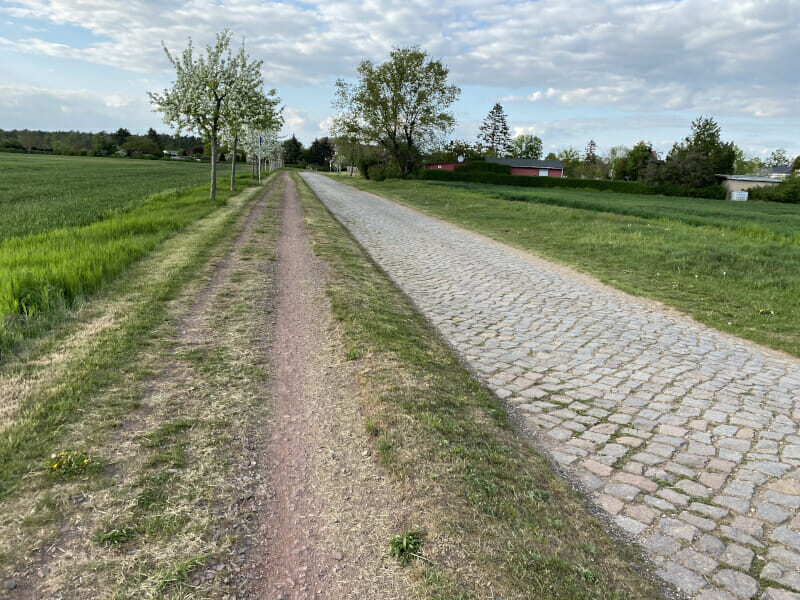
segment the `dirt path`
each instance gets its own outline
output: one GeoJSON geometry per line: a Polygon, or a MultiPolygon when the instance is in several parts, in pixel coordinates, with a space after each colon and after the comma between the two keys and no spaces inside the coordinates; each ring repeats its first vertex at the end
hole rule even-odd
{"type": "Polygon", "coordinates": [[[277,299],[275,345],[272,355],[276,377],[276,398],[271,441],[266,453],[266,467],[273,494],[262,524],[262,562],[254,596],[260,598],[381,598],[414,597],[403,574],[386,555],[388,539],[406,517],[402,504],[382,476],[379,467],[371,457],[358,408],[355,372],[345,363],[325,293],[326,267],[313,253],[304,224],[299,197],[293,181],[286,175],[280,234],[277,250],[277,299]]]}

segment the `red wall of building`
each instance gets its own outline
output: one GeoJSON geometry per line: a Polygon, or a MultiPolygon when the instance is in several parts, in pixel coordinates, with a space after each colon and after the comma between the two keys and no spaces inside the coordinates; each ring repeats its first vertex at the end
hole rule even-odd
{"type": "Polygon", "coordinates": [[[429,163],[425,165],[425,169],[435,170],[439,170],[454,171],[457,163],[449,163],[441,162],[439,163],[429,163]]]}
{"type": "MultiPolygon", "coordinates": [[[[511,175],[532,176],[539,176],[539,168],[521,167],[511,167],[511,175]]],[[[548,169],[548,177],[562,177],[562,169],[548,169]]]]}

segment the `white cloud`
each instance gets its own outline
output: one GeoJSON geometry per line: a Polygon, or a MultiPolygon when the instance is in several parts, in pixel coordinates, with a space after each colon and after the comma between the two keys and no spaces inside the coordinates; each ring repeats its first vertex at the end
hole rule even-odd
{"type": "MultiPolygon", "coordinates": [[[[249,54],[264,61],[263,69],[268,85],[283,89],[315,86],[314,95],[331,95],[330,82],[337,77],[353,77],[361,59],[384,60],[392,46],[417,43],[445,61],[456,84],[503,91],[485,94],[513,104],[522,113],[531,104],[539,109],[614,110],[634,114],[659,112],[704,113],[723,118],[781,119],[792,124],[795,139],[800,128],[800,80],[795,74],[795,57],[800,55],[800,8],[796,0],[618,0],[611,1],[513,0],[441,0],[435,4],[422,0],[368,0],[357,5],[345,0],[286,2],[243,0],[177,0],[166,5],[160,0],[130,0],[122,4],[99,0],[11,0],[0,6],[0,14],[15,21],[36,19],[25,26],[70,25],[88,32],[83,44],[52,41],[51,36],[26,33],[24,39],[0,38],[0,51],[66,58],[142,74],[132,79],[168,81],[173,72],[160,47],[161,39],[174,51],[181,51],[190,35],[198,48],[210,42],[218,30],[229,26],[237,42],[245,37],[249,54]]],[[[309,113],[296,108],[286,126],[311,136],[325,134],[322,123],[330,110],[318,108],[309,113]]],[[[107,96],[100,101],[105,105],[123,101],[107,96]]],[[[516,129],[546,126],[521,122],[516,129]]],[[[473,108],[465,121],[479,117],[473,108]]],[[[122,106],[142,106],[140,99],[122,106]]]]}

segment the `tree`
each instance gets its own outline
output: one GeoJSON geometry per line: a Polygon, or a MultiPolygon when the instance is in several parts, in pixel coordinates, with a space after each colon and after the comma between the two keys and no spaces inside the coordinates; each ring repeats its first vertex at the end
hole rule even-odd
{"type": "Polygon", "coordinates": [[[479,161],[483,159],[483,151],[479,144],[473,144],[465,140],[456,140],[446,141],[439,146],[430,150],[425,156],[426,161],[431,162],[456,162],[460,157],[465,161],[479,161]]]}
{"type": "Polygon", "coordinates": [[[692,132],[683,143],[674,147],[672,152],[683,150],[698,154],[706,159],[709,167],[713,173],[729,173],[733,170],[736,157],[736,146],[731,142],[721,142],[721,128],[712,117],[705,117],[701,115],[691,123],[692,132]]]}
{"type": "Polygon", "coordinates": [[[298,165],[302,159],[303,145],[293,134],[291,138],[283,142],[282,146],[283,152],[283,157],[286,164],[298,165]]]}
{"type": "Polygon", "coordinates": [[[362,61],[358,69],[359,79],[356,84],[349,84],[341,79],[337,80],[333,106],[338,112],[334,122],[333,133],[337,136],[354,137],[363,143],[375,143],[383,147],[403,174],[411,173],[420,154],[433,140],[437,133],[448,133],[456,122],[448,109],[459,96],[460,88],[447,82],[449,71],[439,60],[429,59],[428,54],[417,46],[393,48],[388,61],[377,66],[368,60],[362,61]]]}
{"type": "Polygon", "coordinates": [[[116,145],[120,147],[124,144],[127,139],[132,133],[126,128],[120,127],[113,135],[114,141],[116,145]]]}
{"type": "Polygon", "coordinates": [[[22,147],[26,149],[29,154],[32,149],[36,144],[36,136],[34,132],[24,129],[18,133],[17,138],[22,147]]]}
{"type": "Polygon", "coordinates": [[[596,153],[596,144],[593,139],[588,142],[585,150],[584,159],[584,164],[588,165],[592,165],[596,164],[598,159],[596,153]]]}
{"type": "Polygon", "coordinates": [[[785,148],[779,148],[770,153],[766,160],[764,164],[768,167],[774,167],[786,165],[790,162],[787,156],[785,148]]]}
{"type": "Polygon", "coordinates": [[[335,138],[337,164],[341,165],[345,164],[349,165],[349,170],[350,176],[353,176],[354,167],[360,158],[363,148],[357,137],[353,136],[342,135],[335,138]]]}
{"type": "Polygon", "coordinates": [[[489,152],[501,157],[509,153],[512,145],[507,119],[502,106],[497,102],[482,123],[478,139],[483,142],[489,152]]]}
{"type": "Polygon", "coordinates": [[[623,160],[621,160],[615,172],[616,179],[624,179],[632,181],[636,181],[642,178],[649,163],[654,160],[653,148],[650,142],[640,141],[629,150],[623,160]]]}
{"type": "Polygon", "coordinates": [[[761,174],[764,168],[764,164],[759,157],[747,158],[743,150],[737,146],[734,146],[735,150],[735,159],[734,163],[733,174],[740,175],[756,175],[761,174]]]}
{"type": "Polygon", "coordinates": [[[692,122],[690,135],[682,142],[674,144],[663,165],[648,165],[645,180],[649,184],[672,183],[698,188],[712,185],[716,182],[715,174],[733,172],[736,165],[737,157],[742,157],[743,153],[731,142],[722,142],[721,137],[721,128],[713,118],[701,115],[692,122]]]}
{"type": "Polygon", "coordinates": [[[515,158],[521,158],[535,160],[539,160],[542,158],[543,146],[542,141],[538,136],[534,136],[527,134],[521,134],[514,138],[511,144],[511,156],[515,158]]]}
{"type": "Polygon", "coordinates": [[[314,139],[309,149],[309,164],[328,165],[334,154],[333,147],[328,137],[314,139]]]}
{"type": "Polygon", "coordinates": [[[609,168],[608,177],[614,179],[623,179],[625,175],[625,164],[630,148],[623,145],[619,145],[611,148],[608,152],[605,158],[609,168]]]}
{"type": "Polygon", "coordinates": [[[231,97],[223,110],[224,122],[223,137],[232,149],[230,190],[234,192],[236,171],[237,149],[240,138],[245,131],[263,132],[276,130],[283,123],[282,108],[278,108],[280,101],[274,88],[264,94],[263,87],[264,83],[261,73],[262,61],[250,61],[249,57],[237,61],[236,68],[237,81],[232,87],[231,97]]]}
{"type": "Polygon", "coordinates": [[[148,130],[146,137],[152,141],[156,146],[159,150],[159,153],[163,149],[160,141],[159,136],[155,129],[151,127],[148,130]]]}
{"type": "Polygon", "coordinates": [[[700,188],[713,185],[716,180],[713,169],[708,158],[697,151],[680,147],[676,150],[671,151],[666,161],[662,164],[650,163],[645,170],[643,180],[650,185],[669,183],[677,184],[695,188],[700,188]]]}
{"type": "Polygon", "coordinates": [[[108,156],[114,152],[115,146],[111,135],[106,133],[105,131],[101,131],[92,137],[92,153],[96,156],[108,156]]]}
{"type": "Polygon", "coordinates": [[[259,61],[249,61],[243,45],[237,54],[233,55],[230,48],[231,33],[227,29],[216,35],[216,44],[206,46],[206,54],[195,58],[191,38],[187,47],[180,56],[173,56],[162,42],[162,47],[169,60],[176,70],[176,78],[171,89],[165,89],[162,94],[149,93],[151,101],[162,114],[165,122],[176,127],[178,133],[185,129],[197,131],[210,142],[211,174],[210,198],[216,199],[216,185],[218,150],[220,134],[227,126],[241,96],[263,86],[259,61]],[[241,86],[250,86],[244,91],[241,86]]]}
{"type": "Polygon", "coordinates": [[[564,168],[564,174],[569,177],[573,177],[579,174],[581,162],[579,151],[577,149],[570,147],[560,149],[555,159],[562,161],[564,168]]]}
{"type": "Polygon", "coordinates": [[[791,169],[793,174],[799,170],[800,170],[800,155],[795,158],[795,159],[792,165],[792,169],[791,169]]]}
{"type": "Polygon", "coordinates": [[[162,153],[159,147],[149,136],[144,136],[130,135],[121,147],[124,150],[131,156],[138,155],[149,155],[158,156],[162,153]]]}

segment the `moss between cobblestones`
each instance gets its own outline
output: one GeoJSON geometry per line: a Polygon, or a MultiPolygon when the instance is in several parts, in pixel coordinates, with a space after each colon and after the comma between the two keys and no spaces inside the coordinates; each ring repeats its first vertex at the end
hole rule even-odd
{"type": "Polygon", "coordinates": [[[525,598],[572,599],[656,598],[664,595],[634,546],[612,539],[601,522],[588,513],[581,496],[567,487],[542,456],[528,445],[510,421],[501,402],[477,382],[408,301],[341,226],[315,198],[309,187],[301,183],[298,187],[302,195],[308,229],[316,253],[332,267],[328,290],[335,317],[339,320],[350,348],[360,349],[361,380],[371,399],[363,406],[364,426],[375,441],[376,453],[410,506],[409,527],[419,528],[425,535],[424,558],[412,565],[428,598],[525,598]]]}

